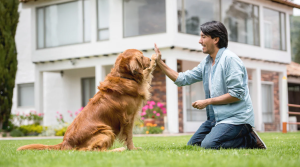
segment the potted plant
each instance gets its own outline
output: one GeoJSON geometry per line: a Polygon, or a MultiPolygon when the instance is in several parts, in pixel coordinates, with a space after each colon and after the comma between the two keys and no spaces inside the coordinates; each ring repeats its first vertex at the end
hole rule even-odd
{"type": "Polygon", "coordinates": [[[144,122],[145,127],[148,123],[153,124],[155,124],[155,120],[159,118],[162,118],[166,113],[166,109],[164,108],[164,104],[163,104],[159,102],[155,103],[154,101],[148,101],[146,105],[142,108],[141,117],[141,118],[144,122]]]}

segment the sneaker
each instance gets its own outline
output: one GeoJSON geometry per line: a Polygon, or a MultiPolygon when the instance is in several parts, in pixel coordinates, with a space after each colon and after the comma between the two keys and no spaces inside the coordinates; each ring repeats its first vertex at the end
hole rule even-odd
{"type": "Polygon", "coordinates": [[[267,149],[267,147],[260,137],[258,135],[253,129],[251,133],[254,137],[255,135],[256,141],[256,146],[255,144],[254,148],[263,149],[267,149]]]}

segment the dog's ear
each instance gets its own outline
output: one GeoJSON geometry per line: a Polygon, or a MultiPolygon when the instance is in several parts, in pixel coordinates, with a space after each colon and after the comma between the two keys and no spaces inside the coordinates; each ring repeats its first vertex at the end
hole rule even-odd
{"type": "Polygon", "coordinates": [[[131,74],[135,76],[139,75],[142,75],[143,73],[143,67],[142,60],[138,59],[140,58],[135,57],[131,59],[129,64],[131,73],[133,73],[131,74]]]}

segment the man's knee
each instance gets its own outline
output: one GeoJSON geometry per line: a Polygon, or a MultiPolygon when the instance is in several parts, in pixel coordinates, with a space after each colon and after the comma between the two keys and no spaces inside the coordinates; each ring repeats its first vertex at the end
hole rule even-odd
{"type": "Polygon", "coordinates": [[[203,140],[201,144],[201,147],[208,149],[217,149],[217,147],[218,147],[216,142],[205,140],[203,140]]]}

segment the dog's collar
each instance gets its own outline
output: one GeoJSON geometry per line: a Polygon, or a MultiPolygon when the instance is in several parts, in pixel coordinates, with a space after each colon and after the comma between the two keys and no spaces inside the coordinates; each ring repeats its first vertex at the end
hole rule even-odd
{"type": "Polygon", "coordinates": [[[129,78],[121,76],[121,78],[132,80],[136,82],[137,82],[135,79],[131,78],[129,78]]]}

